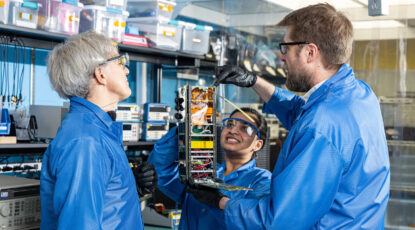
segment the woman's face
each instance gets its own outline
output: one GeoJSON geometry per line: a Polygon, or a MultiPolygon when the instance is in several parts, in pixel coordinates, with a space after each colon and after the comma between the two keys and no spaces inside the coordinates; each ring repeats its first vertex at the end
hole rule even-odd
{"type": "MultiPolygon", "coordinates": [[[[235,154],[240,156],[247,155],[252,156],[253,152],[259,150],[262,145],[262,140],[258,139],[258,137],[255,130],[253,130],[253,134],[249,135],[249,132],[245,132],[250,125],[246,123],[240,121],[232,120],[232,125],[223,127],[221,135],[221,145],[227,154],[235,154]]],[[[246,116],[239,112],[237,112],[232,115],[232,118],[238,118],[243,120],[248,121],[256,126],[257,125],[249,120],[246,116]]],[[[256,118],[255,114],[248,113],[249,116],[256,118]]]]}

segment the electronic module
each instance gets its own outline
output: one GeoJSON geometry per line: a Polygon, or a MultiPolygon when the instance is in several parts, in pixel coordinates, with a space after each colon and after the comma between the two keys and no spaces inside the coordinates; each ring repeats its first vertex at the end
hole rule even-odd
{"type": "Polygon", "coordinates": [[[176,105],[175,109],[177,112],[174,117],[179,121],[178,133],[179,145],[179,172],[181,182],[186,184],[190,181],[195,184],[213,188],[233,191],[242,190],[252,190],[252,189],[226,184],[221,183],[216,180],[217,146],[216,108],[217,104],[216,87],[211,87],[191,86],[187,85],[179,88],[178,95],[175,101],[176,105]]]}

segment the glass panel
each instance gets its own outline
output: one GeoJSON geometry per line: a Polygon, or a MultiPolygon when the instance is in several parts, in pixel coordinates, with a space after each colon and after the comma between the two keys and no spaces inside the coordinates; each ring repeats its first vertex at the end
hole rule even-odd
{"type": "Polygon", "coordinates": [[[34,73],[34,87],[33,85],[34,95],[33,104],[36,105],[59,106],[63,106],[65,101],[70,101],[60,98],[57,92],[53,88],[50,82],[49,77],[47,70],[47,64],[48,56],[50,52],[49,50],[39,50],[34,51],[36,52],[35,60],[34,73]]]}
{"type": "MultiPolygon", "coordinates": [[[[290,1],[282,0],[219,0],[215,1],[201,0],[177,0],[177,6],[176,18],[204,24],[213,25],[216,29],[210,33],[210,49],[206,56],[208,60],[218,61],[218,65],[236,65],[251,71],[256,71],[268,76],[267,80],[272,81],[275,85],[285,88],[284,81],[285,72],[277,70],[282,66],[278,45],[281,41],[283,36],[274,26],[288,13],[301,7],[320,2],[327,2],[341,10],[352,21],[354,28],[354,39],[353,52],[349,63],[354,70],[356,78],[363,80],[372,88],[380,102],[390,156],[391,170],[391,186],[390,201],[386,217],[386,229],[415,229],[415,115],[415,33],[414,24],[415,0],[379,1],[355,0],[344,1],[332,0],[294,0],[290,1]],[[374,8],[367,3],[382,2],[374,8]],[[376,10],[370,13],[378,16],[369,16],[368,7],[376,10]],[[266,70],[267,66],[274,70],[275,74],[266,70]]],[[[240,105],[248,104],[252,106],[261,102],[255,92],[251,89],[232,86],[225,86],[219,92],[232,101],[240,105]]],[[[164,81],[174,81],[174,78],[165,77],[164,81]]],[[[283,141],[283,136],[279,136],[277,141],[283,141]]],[[[173,89],[178,88],[170,84],[173,89]]]]}

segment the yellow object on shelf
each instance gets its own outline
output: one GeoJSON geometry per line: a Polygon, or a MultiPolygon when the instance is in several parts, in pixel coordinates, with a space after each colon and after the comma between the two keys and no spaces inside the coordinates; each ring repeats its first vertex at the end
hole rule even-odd
{"type": "Polygon", "coordinates": [[[191,141],[191,148],[194,149],[213,149],[213,141],[191,141]]]}

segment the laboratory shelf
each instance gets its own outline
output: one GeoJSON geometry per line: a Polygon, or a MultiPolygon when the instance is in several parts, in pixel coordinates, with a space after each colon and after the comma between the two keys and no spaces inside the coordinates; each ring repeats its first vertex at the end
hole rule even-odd
{"type": "Polygon", "coordinates": [[[405,185],[391,185],[390,188],[391,191],[395,191],[404,192],[408,193],[415,194],[415,186],[405,185]]]}
{"type": "MultiPolygon", "coordinates": [[[[196,55],[173,51],[163,50],[161,49],[118,44],[119,49],[121,53],[128,52],[131,60],[156,64],[173,66],[194,67],[200,67],[200,59],[204,59],[204,55],[196,55]]],[[[54,48],[54,46],[62,42],[70,36],[67,35],[29,28],[19,27],[12,25],[0,24],[0,34],[7,35],[18,38],[23,42],[23,46],[33,48],[50,50],[54,48]]],[[[12,41],[10,44],[14,44],[12,41]]]]}
{"type": "Polygon", "coordinates": [[[44,143],[20,143],[18,144],[0,144],[0,154],[3,155],[9,155],[28,154],[40,154],[44,152],[48,146],[50,144],[44,143]]]}
{"type": "Polygon", "coordinates": [[[128,150],[152,150],[156,142],[154,141],[140,141],[136,142],[123,142],[123,144],[127,151],[128,150]]]}
{"type": "MultiPolygon", "coordinates": [[[[48,146],[50,144],[44,143],[19,143],[17,144],[0,144],[0,155],[17,155],[21,154],[28,155],[32,155],[43,154],[48,146]]],[[[155,143],[156,142],[148,141],[139,141],[137,142],[124,142],[123,145],[126,151],[143,150],[152,150],[155,143]]]]}
{"type": "MultiPolygon", "coordinates": [[[[216,73],[216,68],[219,64],[218,61],[217,61],[210,59],[200,59],[200,73],[210,75],[215,75],[216,73]]],[[[277,76],[272,76],[268,74],[262,74],[264,73],[258,75],[262,76],[261,77],[270,82],[274,84],[279,85],[285,84],[286,78],[279,75],[277,76]]]]}

